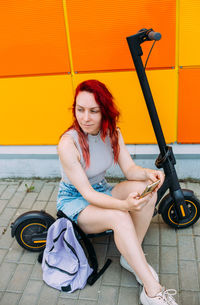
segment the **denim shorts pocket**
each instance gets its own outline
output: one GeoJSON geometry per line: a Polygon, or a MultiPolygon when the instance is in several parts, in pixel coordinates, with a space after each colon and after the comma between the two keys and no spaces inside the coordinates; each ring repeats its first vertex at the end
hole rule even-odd
{"type": "Polygon", "coordinates": [[[80,194],[77,190],[73,185],[67,184],[62,181],[60,184],[60,186],[58,192],[58,197],[66,196],[75,197],[79,196],[80,194]]]}

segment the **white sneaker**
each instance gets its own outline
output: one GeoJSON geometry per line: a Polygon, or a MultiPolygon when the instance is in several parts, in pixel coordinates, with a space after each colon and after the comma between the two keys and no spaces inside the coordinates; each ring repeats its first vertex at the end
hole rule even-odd
{"type": "MultiPolygon", "coordinates": [[[[121,254],[120,261],[121,266],[130,272],[131,272],[135,275],[136,279],[140,285],[143,285],[142,281],[140,279],[136,274],[135,272],[125,259],[121,254]]],[[[157,281],[158,282],[159,282],[159,278],[158,275],[154,269],[148,264],[149,267],[151,271],[153,276],[157,281]]]]}
{"type": "Polygon", "coordinates": [[[144,287],[140,296],[140,300],[143,305],[178,305],[173,297],[173,295],[175,295],[177,293],[175,289],[171,289],[165,290],[164,286],[163,289],[163,290],[154,297],[152,298],[147,296],[144,287]]]}

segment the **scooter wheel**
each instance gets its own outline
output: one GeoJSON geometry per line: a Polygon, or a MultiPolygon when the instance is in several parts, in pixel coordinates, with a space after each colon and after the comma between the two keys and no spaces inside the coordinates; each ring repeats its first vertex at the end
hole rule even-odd
{"type": "Polygon", "coordinates": [[[164,197],[161,203],[162,207],[161,214],[164,221],[166,223],[170,226],[177,229],[181,229],[186,228],[192,225],[197,222],[200,216],[200,202],[193,194],[191,195],[184,195],[185,202],[187,206],[189,209],[190,213],[188,217],[183,219],[179,219],[175,211],[174,206],[174,202],[171,196],[168,196],[164,197]]]}
{"type": "Polygon", "coordinates": [[[24,221],[17,227],[15,235],[17,241],[21,247],[32,252],[38,252],[42,251],[45,247],[46,243],[46,239],[40,241],[36,243],[32,240],[33,234],[43,233],[44,232],[48,230],[47,223],[46,225],[45,221],[39,218],[28,219],[24,221]]]}

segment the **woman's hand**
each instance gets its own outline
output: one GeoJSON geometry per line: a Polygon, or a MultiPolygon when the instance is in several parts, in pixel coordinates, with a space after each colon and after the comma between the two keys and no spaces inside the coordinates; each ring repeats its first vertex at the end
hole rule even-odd
{"type": "Polygon", "coordinates": [[[140,194],[135,192],[130,193],[125,201],[125,210],[128,211],[133,211],[138,212],[142,210],[142,208],[146,206],[152,197],[155,192],[155,189],[154,191],[144,197],[140,199],[140,194]]]}
{"type": "Polygon", "coordinates": [[[155,181],[160,180],[160,182],[156,189],[156,191],[160,188],[164,181],[165,177],[164,172],[158,170],[146,169],[145,170],[146,174],[146,178],[147,180],[151,180],[153,182],[157,182],[155,181]]]}

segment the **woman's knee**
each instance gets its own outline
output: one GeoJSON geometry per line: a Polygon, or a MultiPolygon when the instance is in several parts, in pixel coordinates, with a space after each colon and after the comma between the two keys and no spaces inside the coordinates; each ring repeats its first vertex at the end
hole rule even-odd
{"type": "Polygon", "coordinates": [[[121,182],[114,187],[112,191],[112,196],[119,199],[126,199],[128,195],[132,192],[137,192],[140,194],[143,192],[148,183],[145,181],[125,181],[121,182]]]}
{"type": "Polygon", "coordinates": [[[128,211],[115,210],[111,210],[109,211],[110,215],[110,223],[112,227],[113,230],[122,226],[126,226],[127,227],[134,224],[133,223],[131,217],[128,211]]]}

